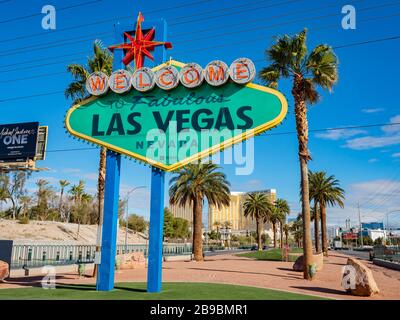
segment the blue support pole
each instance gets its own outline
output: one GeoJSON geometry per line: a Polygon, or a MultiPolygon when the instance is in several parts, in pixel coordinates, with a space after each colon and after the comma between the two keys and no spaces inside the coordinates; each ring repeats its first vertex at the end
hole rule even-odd
{"type": "Polygon", "coordinates": [[[162,253],[163,245],[163,235],[164,213],[164,192],[165,172],[154,167],[152,167],[151,174],[151,191],[150,214],[149,245],[148,267],[147,282],[147,292],[160,292],[162,284],[162,261],[163,257],[162,253]]]}
{"type": "MultiPolygon", "coordinates": [[[[152,166],[151,171],[151,190],[150,211],[149,248],[147,282],[147,292],[152,293],[156,293],[161,292],[162,284],[162,270],[163,248],[163,236],[164,214],[164,194],[165,172],[152,166]]],[[[167,42],[167,25],[166,21],[162,19],[159,27],[162,31],[163,41],[167,42]]],[[[166,50],[162,47],[162,61],[157,61],[161,58],[155,59],[158,64],[166,61],[166,50]]]]}
{"type": "Polygon", "coordinates": [[[104,214],[102,234],[101,261],[99,268],[99,273],[97,279],[97,283],[96,287],[98,291],[111,291],[114,287],[115,260],[116,254],[117,228],[118,219],[119,199],[120,171],[121,155],[108,150],[107,150],[105,192],[104,207],[104,214]]]}
{"type": "MultiPolygon", "coordinates": [[[[104,208],[102,232],[101,254],[101,258],[96,281],[96,290],[101,291],[111,291],[114,287],[115,261],[116,254],[117,232],[119,201],[120,171],[121,155],[107,149],[106,166],[105,193],[104,200],[104,208]]],[[[117,50],[114,52],[113,67],[113,71],[124,67],[122,60],[123,55],[122,50],[117,50]]],[[[123,42],[123,33],[120,29],[120,24],[118,23],[114,26],[115,30],[115,37],[117,42],[123,42]]]]}

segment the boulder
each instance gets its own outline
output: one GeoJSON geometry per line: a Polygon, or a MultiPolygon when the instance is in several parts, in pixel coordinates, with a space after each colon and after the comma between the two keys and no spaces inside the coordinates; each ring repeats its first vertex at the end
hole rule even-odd
{"type": "Polygon", "coordinates": [[[118,255],[117,258],[119,261],[119,269],[123,270],[124,269],[134,269],[145,268],[146,262],[143,252],[133,252],[135,253],[130,253],[118,255]]]}
{"type": "MultiPolygon", "coordinates": [[[[350,266],[354,268],[355,274],[354,284],[350,280],[349,284],[350,288],[346,289],[347,292],[353,295],[360,296],[371,296],[380,292],[380,291],[375,281],[371,270],[364,264],[356,259],[352,258],[348,258],[346,266],[350,266]]],[[[345,272],[342,277],[349,277],[345,272]]]]}
{"type": "MultiPolygon", "coordinates": [[[[320,254],[314,254],[313,256],[312,263],[315,264],[317,272],[322,270],[323,268],[323,257],[324,259],[323,253],[318,253],[320,254]]],[[[296,260],[293,266],[293,270],[296,271],[303,271],[303,254],[296,259],[296,260]]]]}
{"type": "Polygon", "coordinates": [[[0,282],[7,278],[9,275],[9,264],[6,262],[0,260],[0,282]]]}

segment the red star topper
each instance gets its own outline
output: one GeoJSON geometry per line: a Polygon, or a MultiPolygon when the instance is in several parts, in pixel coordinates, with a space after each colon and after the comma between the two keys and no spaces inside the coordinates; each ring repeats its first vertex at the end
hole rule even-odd
{"type": "Polygon", "coordinates": [[[143,15],[139,11],[136,27],[135,34],[135,38],[134,38],[126,32],[124,32],[125,36],[130,40],[130,43],[126,43],[110,46],[109,49],[112,53],[115,49],[119,49],[128,50],[122,61],[126,65],[127,65],[134,60],[136,69],[143,67],[144,61],[144,56],[146,56],[152,60],[154,59],[150,52],[154,50],[156,46],[163,45],[167,49],[172,48],[172,44],[169,42],[165,42],[151,41],[154,39],[155,29],[153,28],[144,35],[142,31],[141,24],[144,20],[143,15]]]}

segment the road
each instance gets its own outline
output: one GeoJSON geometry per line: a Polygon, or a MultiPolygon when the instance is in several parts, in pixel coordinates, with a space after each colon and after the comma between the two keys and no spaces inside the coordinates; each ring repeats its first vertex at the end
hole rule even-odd
{"type": "Polygon", "coordinates": [[[369,260],[369,252],[367,251],[362,251],[344,250],[338,250],[335,252],[340,252],[340,253],[348,256],[352,256],[357,258],[360,259],[365,260],[369,260]]]}

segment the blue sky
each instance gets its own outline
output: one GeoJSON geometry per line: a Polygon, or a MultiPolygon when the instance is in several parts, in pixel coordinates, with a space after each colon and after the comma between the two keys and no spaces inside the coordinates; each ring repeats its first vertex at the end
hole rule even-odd
{"type": "MultiPolygon", "coordinates": [[[[174,47],[167,55],[184,62],[196,62],[204,66],[211,60],[220,59],[228,63],[239,57],[247,57],[255,61],[257,70],[268,64],[263,58],[265,49],[273,43],[273,36],[298,32],[305,27],[309,28],[308,48],[323,43],[336,46],[399,35],[400,1],[256,1],[174,1],[162,3],[153,0],[141,1],[124,0],[80,1],[88,5],[67,9],[79,1],[29,1],[16,0],[0,4],[0,101],[0,123],[36,121],[49,126],[48,152],[46,160],[38,163],[38,167],[46,167],[51,170],[34,174],[27,188],[33,190],[36,179],[45,178],[58,187],[58,179],[69,179],[73,184],[83,177],[90,192],[95,192],[98,162],[98,150],[58,151],[62,149],[87,148],[91,146],[69,137],[63,126],[64,116],[71,103],[60,93],[25,99],[11,99],[17,97],[62,91],[72,78],[65,72],[67,63],[84,63],[87,55],[91,54],[93,39],[101,39],[106,45],[113,44],[113,21],[133,23],[139,10],[143,12],[146,21],[165,18],[168,24],[168,39],[174,47]],[[53,4],[57,10],[57,30],[44,30],[41,26],[41,7],[47,4],[53,4]],[[344,30],[341,26],[341,7],[346,4],[353,4],[357,11],[357,30],[344,30]],[[31,15],[31,17],[9,21],[5,20],[31,15]],[[83,24],[92,25],[76,28],[69,28],[83,24]],[[103,20],[108,22],[91,24],[103,20]],[[32,79],[17,80],[28,77],[32,79]]],[[[310,147],[313,159],[309,164],[310,170],[324,170],[338,178],[347,195],[345,209],[333,208],[328,211],[328,221],[331,225],[342,224],[349,217],[355,225],[358,219],[357,202],[360,202],[362,219],[366,221],[383,220],[386,212],[399,208],[400,201],[396,195],[400,189],[400,135],[399,126],[310,133],[310,147]]],[[[313,129],[400,122],[400,113],[398,101],[399,39],[335,49],[340,61],[340,79],[332,94],[322,92],[322,101],[309,109],[309,126],[313,129]]],[[[298,192],[299,176],[296,134],[255,137],[255,169],[251,176],[236,176],[234,165],[224,165],[223,169],[231,183],[233,191],[248,191],[266,188],[276,188],[278,196],[290,201],[293,217],[300,209],[298,192]]],[[[125,159],[122,164],[121,195],[134,186],[150,186],[150,169],[125,159]]],[[[140,189],[130,197],[130,211],[149,216],[149,189],[140,189]]],[[[282,125],[272,130],[273,133],[294,131],[293,101],[290,92],[290,82],[282,82],[279,88],[289,100],[289,113],[282,125]]],[[[400,221],[400,214],[392,214],[391,221],[400,221]]]]}

